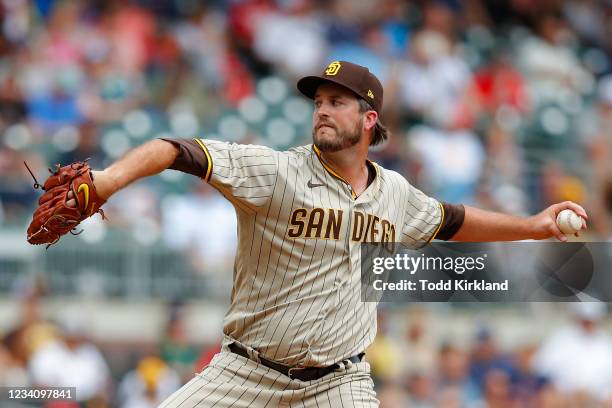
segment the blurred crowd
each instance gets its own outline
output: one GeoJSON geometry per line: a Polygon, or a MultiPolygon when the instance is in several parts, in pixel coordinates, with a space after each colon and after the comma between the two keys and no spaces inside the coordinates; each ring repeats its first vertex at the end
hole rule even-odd
{"type": "MultiPolygon", "coordinates": [[[[374,160],[405,175],[415,185],[439,199],[520,214],[534,213],[552,202],[569,199],[582,203],[591,215],[592,239],[607,239],[612,205],[612,184],[608,158],[612,125],[612,6],[611,1],[435,0],[235,0],[219,1],[167,0],[111,1],[5,0],[0,2],[0,175],[0,226],[24,227],[37,195],[22,162],[27,159],[41,180],[50,165],[88,158],[94,167],[102,168],[142,141],[162,136],[199,137],[264,144],[281,149],[310,141],[310,102],[295,93],[295,78],[320,71],[330,60],[346,59],[368,66],[385,84],[384,120],[395,137],[371,153],[374,160]]],[[[192,177],[170,171],[125,192],[108,204],[111,228],[132,231],[142,244],[162,243],[193,254],[196,261],[211,259],[203,254],[216,251],[191,219],[176,216],[175,204],[210,221],[209,212],[220,216],[220,230],[233,211],[192,177]]],[[[222,249],[231,258],[232,240],[222,249]]]]}
{"type": "Polygon", "coordinates": [[[474,334],[469,342],[462,342],[444,335],[436,336],[431,331],[432,321],[437,315],[427,308],[413,308],[403,314],[404,321],[391,320],[384,312],[379,314],[379,334],[367,353],[373,372],[381,407],[416,408],[561,408],[612,407],[612,337],[602,324],[607,313],[605,303],[577,303],[570,306],[570,319],[566,326],[560,326],[541,341],[527,337],[522,343],[503,348],[496,333],[489,327],[473,323],[474,334]]]}
{"type": "MultiPolygon", "coordinates": [[[[382,120],[394,134],[386,145],[372,149],[372,159],[401,173],[413,184],[438,199],[517,214],[531,214],[554,202],[573,199],[588,209],[592,240],[612,238],[612,22],[612,0],[218,0],[214,1],[180,0],[0,0],[0,230],[25,229],[38,194],[22,161],[27,160],[40,182],[50,165],[88,158],[94,168],[104,167],[134,146],[157,137],[202,137],[267,145],[282,149],[310,142],[311,103],[297,94],[294,81],[302,75],[317,73],[332,60],[349,60],[369,67],[383,82],[386,94],[382,120]]],[[[468,345],[433,338],[426,328],[429,317],[415,314],[406,319],[406,332],[397,333],[388,314],[381,313],[380,334],[368,354],[383,407],[521,407],[556,408],[612,406],[612,340],[600,327],[606,311],[594,306],[574,311],[574,323],[543,341],[502,351],[492,330],[479,327],[468,345]]],[[[134,358],[118,359],[118,346],[89,339],[84,316],[67,316],[53,323],[41,316],[39,295],[31,294],[24,299],[20,323],[2,337],[0,348],[0,385],[78,384],[81,406],[153,407],[208,361],[218,347],[191,344],[185,334],[179,307],[172,307],[160,344],[139,349],[134,358]]],[[[170,171],[122,191],[106,205],[110,221],[90,220],[82,239],[102,245],[109,230],[126,231],[141,245],[161,244],[186,254],[198,272],[231,275],[236,230],[233,209],[199,179],[170,171]]]]}
{"type": "MultiPolygon", "coordinates": [[[[43,310],[43,292],[35,291],[22,299],[20,315],[15,325],[0,336],[0,387],[76,387],[76,397],[74,401],[49,401],[42,405],[49,408],[95,408],[114,407],[137,408],[154,408],[206,366],[220,349],[220,344],[207,345],[196,344],[187,337],[183,314],[183,305],[179,302],[171,303],[167,309],[167,317],[162,324],[157,344],[145,342],[124,344],[95,337],[91,319],[82,308],[69,308],[51,316],[43,310]]],[[[14,408],[32,405],[20,405],[18,401],[10,400],[0,391],[0,406],[8,408],[14,408]]]]}

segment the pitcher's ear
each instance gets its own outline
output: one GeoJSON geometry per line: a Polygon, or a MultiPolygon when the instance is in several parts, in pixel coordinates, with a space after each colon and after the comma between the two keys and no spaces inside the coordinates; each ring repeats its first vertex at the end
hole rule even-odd
{"type": "Polygon", "coordinates": [[[378,115],[376,111],[370,110],[364,113],[364,126],[366,130],[371,130],[375,128],[377,120],[378,120],[378,115]]]}

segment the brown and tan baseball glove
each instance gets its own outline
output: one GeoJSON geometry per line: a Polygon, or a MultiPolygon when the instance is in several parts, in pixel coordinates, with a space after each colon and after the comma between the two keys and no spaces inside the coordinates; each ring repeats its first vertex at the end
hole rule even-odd
{"type": "Polygon", "coordinates": [[[93,177],[90,166],[85,162],[78,162],[62,167],[58,164],[54,170],[49,169],[51,174],[42,186],[38,182],[25,162],[24,163],[35,181],[34,188],[42,188],[45,192],[39,199],[37,208],[27,231],[27,241],[33,245],[47,244],[47,247],[56,243],[65,234],[69,232],[74,235],[78,235],[81,231],[77,233],[74,232],[76,226],[85,219],[97,212],[105,219],[104,213],[100,207],[106,202],[99,197],[93,182],[93,177]],[[67,206],[67,200],[74,199],[76,206],[67,206]]]}

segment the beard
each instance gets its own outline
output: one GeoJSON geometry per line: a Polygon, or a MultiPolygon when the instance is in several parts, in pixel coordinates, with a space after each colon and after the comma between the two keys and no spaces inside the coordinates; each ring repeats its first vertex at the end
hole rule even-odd
{"type": "Polygon", "coordinates": [[[355,124],[354,129],[350,129],[339,131],[337,127],[331,124],[328,126],[332,126],[336,133],[335,137],[325,137],[325,138],[318,136],[316,127],[313,128],[312,135],[315,146],[322,152],[337,152],[355,145],[360,142],[363,135],[362,131],[363,125],[363,117],[355,124]]]}

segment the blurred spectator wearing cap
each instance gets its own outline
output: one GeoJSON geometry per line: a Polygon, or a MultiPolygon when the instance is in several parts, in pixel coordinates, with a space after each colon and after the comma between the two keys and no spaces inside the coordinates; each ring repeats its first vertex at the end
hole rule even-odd
{"type": "Polygon", "coordinates": [[[430,375],[416,373],[408,377],[406,386],[410,394],[410,401],[408,406],[412,408],[434,408],[434,404],[436,391],[434,385],[434,381],[430,375]]]}
{"type": "MultiPolygon", "coordinates": [[[[536,345],[529,344],[518,346],[512,354],[513,367],[516,369],[512,383],[512,391],[514,399],[519,406],[532,406],[539,393],[544,393],[543,388],[549,385],[550,381],[544,377],[540,376],[533,372],[532,367],[533,357],[537,349],[536,345]]],[[[535,405],[539,407],[550,406],[548,405],[535,405]]],[[[555,387],[551,387],[555,391],[555,387]]]]}
{"type": "Polygon", "coordinates": [[[447,343],[442,346],[439,352],[438,371],[436,379],[436,385],[441,395],[444,394],[451,400],[459,400],[464,405],[468,406],[480,399],[481,393],[478,387],[469,376],[469,356],[466,351],[454,344],[447,343]]]}
{"type": "Polygon", "coordinates": [[[494,370],[488,371],[484,379],[483,390],[483,399],[480,404],[481,404],[482,408],[510,408],[514,407],[511,394],[510,379],[508,375],[505,371],[497,369],[492,369],[494,370]]]}
{"type": "MultiPolygon", "coordinates": [[[[475,344],[471,352],[471,356],[470,375],[473,381],[481,388],[486,388],[487,379],[490,372],[495,371],[501,372],[506,374],[509,379],[514,373],[514,368],[510,359],[501,353],[495,340],[493,333],[488,328],[483,328],[478,331],[475,344]]],[[[499,383],[495,380],[490,380],[495,383],[499,383]]]]}
{"type": "Polygon", "coordinates": [[[612,339],[603,329],[601,325],[607,314],[607,308],[604,303],[594,302],[571,303],[573,318],[572,324],[557,331],[544,341],[534,358],[533,366],[536,372],[549,377],[554,385],[563,393],[577,401],[578,406],[587,406],[587,403],[601,402],[612,387],[612,339]]]}
{"type": "Polygon", "coordinates": [[[179,375],[162,360],[154,356],[145,356],[139,362],[136,368],[125,375],[119,387],[119,396],[120,406],[124,408],[153,408],[157,406],[175,391],[180,388],[181,384],[179,375]]]}
{"type": "Polygon", "coordinates": [[[103,356],[96,345],[87,339],[87,323],[83,315],[76,313],[69,313],[62,319],[61,326],[63,331],[56,341],[50,342],[36,351],[32,356],[29,362],[28,369],[34,384],[39,386],[60,387],[76,387],[76,401],[101,404],[97,406],[105,406],[108,398],[111,381],[109,368],[103,356]]]}

